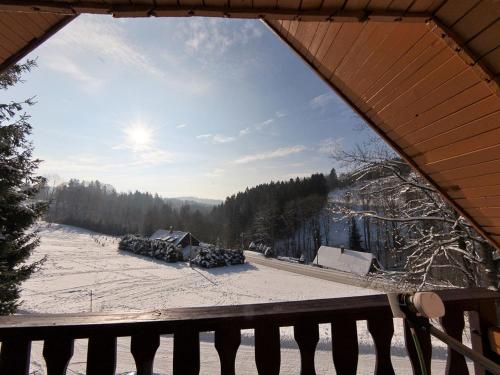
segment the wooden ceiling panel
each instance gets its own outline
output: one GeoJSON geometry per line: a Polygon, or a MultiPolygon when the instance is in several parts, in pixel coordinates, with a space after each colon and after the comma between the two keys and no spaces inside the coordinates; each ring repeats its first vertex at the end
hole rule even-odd
{"type": "Polygon", "coordinates": [[[455,206],[457,210],[473,224],[476,229],[500,248],[500,106],[500,5],[494,0],[197,0],[87,0],[80,2],[65,0],[22,0],[14,1],[0,0],[0,69],[4,69],[21,58],[81,12],[112,14],[116,16],[184,16],[201,15],[238,18],[264,18],[269,26],[282,38],[403,157],[455,206]]]}
{"type": "MultiPolygon", "coordinates": [[[[409,146],[403,149],[409,156],[414,156],[420,153],[425,153],[440,147],[443,145],[459,141],[491,130],[496,129],[500,121],[500,109],[493,113],[469,122],[467,117],[463,118],[464,114],[454,116],[455,120],[446,119],[448,121],[435,122],[430,128],[435,130],[431,133],[436,135],[430,137],[428,132],[425,140],[420,142],[408,142],[408,137],[404,137],[405,141],[409,146]]],[[[500,107],[498,101],[493,105],[497,108],[500,107]]],[[[492,108],[487,108],[486,111],[489,112],[492,108]]],[[[478,113],[474,113],[473,116],[476,117],[478,113]]]]}
{"type": "Polygon", "coordinates": [[[498,2],[488,1],[482,1],[472,9],[453,25],[453,31],[462,41],[466,42],[472,39],[487,29],[491,25],[497,21],[500,16],[500,5],[498,2]]]}

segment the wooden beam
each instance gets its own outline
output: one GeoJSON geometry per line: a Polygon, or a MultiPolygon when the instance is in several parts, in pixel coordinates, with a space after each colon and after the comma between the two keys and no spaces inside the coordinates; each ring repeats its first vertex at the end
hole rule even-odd
{"type": "Polygon", "coordinates": [[[131,4],[127,3],[121,4],[108,4],[100,2],[82,1],[76,3],[62,0],[58,1],[14,0],[0,0],[0,11],[19,12],[25,12],[32,13],[37,12],[70,15],[85,13],[102,14],[111,14],[116,17],[189,17],[194,16],[240,18],[285,19],[291,19],[311,21],[325,21],[350,22],[370,21],[381,22],[425,22],[432,16],[428,13],[396,11],[369,11],[361,9],[352,11],[348,10],[343,10],[339,7],[322,7],[315,9],[276,8],[273,3],[266,7],[241,7],[194,5],[165,5],[131,4]]]}

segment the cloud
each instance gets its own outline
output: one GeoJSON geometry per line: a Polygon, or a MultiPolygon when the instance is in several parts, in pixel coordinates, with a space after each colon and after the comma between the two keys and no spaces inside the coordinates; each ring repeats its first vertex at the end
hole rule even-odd
{"type": "Polygon", "coordinates": [[[48,67],[63,74],[67,75],[73,79],[81,83],[84,88],[90,91],[94,91],[102,86],[103,82],[102,80],[98,78],[91,75],[83,70],[81,66],[69,59],[63,56],[59,56],[59,58],[50,57],[45,60],[48,67]]]}
{"type": "Polygon", "coordinates": [[[257,161],[266,160],[276,158],[283,157],[301,152],[305,150],[305,146],[301,145],[294,145],[296,146],[291,146],[280,148],[270,151],[259,153],[247,155],[235,160],[234,163],[237,164],[243,164],[252,162],[257,161]]]}
{"type": "Polygon", "coordinates": [[[216,178],[220,177],[225,174],[225,169],[220,168],[216,168],[203,174],[204,177],[211,178],[216,178]]]}
{"type": "Polygon", "coordinates": [[[321,108],[331,103],[335,98],[333,94],[329,93],[325,93],[312,98],[309,102],[309,104],[311,108],[316,109],[321,108]]]}
{"type": "Polygon", "coordinates": [[[248,128],[245,128],[241,130],[240,129],[239,136],[244,136],[249,134],[253,131],[252,130],[250,127],[246,127],[248,128]]]}
{"type": "Polygon", "coordinates": [[[234,141],[238,138],[231,136],[226,136],[219,134],[202,134],[195,137],[198,139],[207,140],[212,142],[213,143],[221,144],[222,143],[229,143],[234,141]]]}
{"type": "Polygon", "coordinates": [[[343,143],[344,139],[342,138],[328,138],[323,140],[319,142],[318,152],[321,153],[325,154],[332,155],[337,153],[343,149],[343,143]]]}
{"type": "Polygon", "coordinates": [[[286,112],[280,111],[279,110],[275,112],[276,117],[279,118],[285,117],[288,114],[284,113],[286,112]]]}
{"type": "Polygon", "coordinates": [[[175,127],[179,129],[180,129],[188,127],[187,126],[187,124],[183,123],[184,124],[180,124],[175,127]]]}
{"type": "Polygon", "coordinates": [[[144,47],[137,44],[130,37],[125,26],[130,21],[126,20],[120,22],[112,17],[83,15],[79,17],[69,25],[55,35],[47,44],[48,54],[47,52],[48,67],[56,71],[69,74],[81,82],[83,78],[92,76],[88,71],[93,69],[104,78],[111,73],[103,73],[103,66],[98,66],[88,58],[97,58],[104,64],[108,63],[113,73],[117,71],[116,67],[132,68],[136,72],[142,72],[162,81],[169,86],[177,90],[198,94],[206,93],[210,89],[211,84],[204,75],[185,69],[182,64],[171,62],[167,69],[162,69],[157,65],[144,47]],[[76,66],[85,59],[85,72],[82,64],[79,64],[78,74],[69,72],[66,65],[69,61],[71,66],[76,66]]]}
{"type": "Polygon", "coordinates": [[[262,30],[256,22],[248,21],[241,21],[236,25],[230,21],[224,19],[208,18],[195,18],[187,22],[179,23],[177,29],[178,36],[184,43],[185,49],[190,53],[196,53],[205,57],[215,57],[223,55],[229,49],[235,45],[245,45],[254,39],[260,38],[263,34],[262,30]]]}
{"type": "Polygon", "coordinates": [[[266,120],[257,124],[255,124],[255,128],[258,130],[261,130],[267,127],[274,122],[274,119],[270,118],[266,120]]]}

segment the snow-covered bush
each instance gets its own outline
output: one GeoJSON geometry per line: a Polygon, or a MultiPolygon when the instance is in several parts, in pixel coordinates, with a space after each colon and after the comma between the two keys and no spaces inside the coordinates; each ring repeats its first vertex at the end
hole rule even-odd
{"type": "Polygon", "coordinates": [[[119,250],[132,252],[136,254],[148,256],[168,262],[177,262],[178,260],[182,260],[182,255],[172,244],[159,240],[153,240],[135,235],[126,235],[119,241],[119,250]]]}
{"type": "Polygon", "coordinates": [[[245,257],[242,250],[233,250],[221,249],[213,247],[204,247],[200,248],[197,254],[192,260],[192,264],[194,264],[204,268],[210,268],[230,265],[243,264],[245,260],[245,257]]]}
{"type": "Polygon", "coordinates": [[[270,247],[266,247],[264,251],[264,256],[267,257],[274,257],[275,255],[274,250],[270,247]]]}

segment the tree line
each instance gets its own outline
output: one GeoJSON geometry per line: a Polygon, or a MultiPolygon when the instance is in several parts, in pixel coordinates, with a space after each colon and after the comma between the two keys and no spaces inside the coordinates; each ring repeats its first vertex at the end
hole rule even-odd
{"type": "Polygon", "coordinates": [[[202,241],[230,247],[248,246],[249,242],[258,242],[273,246],[276,242],[287,238],[325,206],[329,188],[328,180],[321,174],[314,174],[310,177],[262,184],[226,198],[223,203],[213,206],[192,201],[180,201],[138,191],[125,193],[118,192],[111,186],[98,181],[85,182],[74,179],[55,187],[46,186],[39,194],[38,199],[49,202],[49,207],[44,218],[50,222],[72,225],[111,235],[140,234],[147,237],[159,228],[189,231],[202,241]]]}

